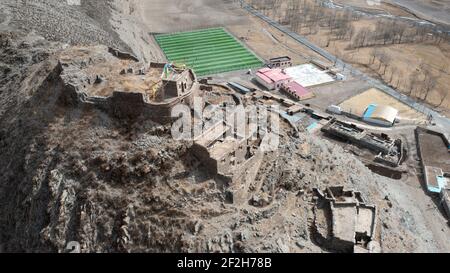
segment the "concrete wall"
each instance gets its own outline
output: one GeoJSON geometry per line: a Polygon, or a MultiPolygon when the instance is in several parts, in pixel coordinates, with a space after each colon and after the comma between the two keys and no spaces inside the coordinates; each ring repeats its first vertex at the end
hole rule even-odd
{"type": "MultiPolygon", "coordinates": [[[[316,210],[319,206],[328,212],[324,215],[327,217],[328,233],[326,238],[322,234],[318,234],[320,240],[320,244],[326,248],[341,252],[353,252],[356,245],[365,242],[370,242],[373,238],[377,222],[376,219],[376,207],[365,204],[360,192],[350,191],[345,190],[341,185],[334,187],[328,187],[323,194],[319,189],[314,189],[316,194],[320,198],[315,208],[316,210]]],[[[316,220],[314,220],[315,233],[319,233],[316,224],[316,220]]],[[[322,231],[326,229],[322,228],[322,231]]]]}
{"type": "Polygon", "coordinates": [[[176,81],[172,80],[163,80],[163,89],[162,91],[163,95],[163,99],[179,97],[184,95],[188,92],[189,92],[193,84],[193,82],[195,78],[195,76],[190,73],[190,70],[186,70],[180,75],[179,76],[176,81]]]}
{"type": "Polygon", "coordinates": [[[172,121],[171,114],[172,108],[179,103],[183,103],[183,101],[189,103],[193,94],[193,93],[186,94],[185,96],[174,100],[169,103],[155,104],[147,103],[142,93],[125,92],[117,91],[113,92],[112,96],[106,97],[89,96],[85,93],[81,91],[81,88],[69,84],[65,86],[64,91],[60,99],[63,103],[73,105],[80,105],[84,104],[96,107],[101,110],[118,118],[136,118],[140,116],[147,117],[152,120],[159,123],[168,123],[172,121]]]}
{"type": "MultiPolygon", "coordinates": [[[[431,130],[421,127],[417,127],[415,131],[416,140],[417,146],[417,153],[421,160],[421,164],[423,172],[424,179],[427,186],[427,189],[429,189],[429,185],[431,185],[431,179],[434,179],[433,178],[429,176],[433,174],[428,174],[427,167],[423,159],[423,150],[420,141],[419,133],[423,132],[440,136],[444,141],[448,148],[449,146],[449,140],[445,134],[431,130]]],[[[431,193],[435,193],[430,191],[429,191],[431,193]]],[[[447,150],[450,152],[450,149],[447,150]]],[[[447,175],[449,174],[445,174],[443,175],[447,175]]]]}
{"type": "Polygon", "coordinates": [[[134,55],[130,53],[124,52],[122,52],[117,49],[110,47],[108,49],[109,53],[110,53],[116,57],[120,59],[132,60],[136,62],[139,62],[139,59],[134,55]]]}
{"type": "Polygon", "coordinates": [[[442,204],[447,215],[447,218],[450,222],[450,188],[442,191],[440,195],[441,199],[441,204],[442,204]]]}
{"type": "Polygon", "coordinates": [[[191,148],[191,152],[199,159],[206,168],[209,174],[212,175],[216,175],[218,172],[218,162],[212,158],[211,158],[210,154],[208,150],[205,146],[194,143],[194,144],[191,148]]]}
{"type": "Polygon", "coordinates": [[[442,138],[445,144],[448,149],[449,154],[450,152],[450,141],[449,136],[443,133],[435,131],[425,128],[421,127],[417,127],[416,130],[416,136],[418,136],[417,134],[421,132],[421,131],[429,134],[433,134],[438,136],[442,138]]]}

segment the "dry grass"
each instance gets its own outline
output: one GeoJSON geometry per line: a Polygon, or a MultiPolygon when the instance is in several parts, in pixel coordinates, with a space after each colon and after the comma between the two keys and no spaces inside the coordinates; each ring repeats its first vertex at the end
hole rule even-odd
{"type": "MultiPolygon", "coordinates": [[[[409,95],[418,99],[423,99],[425,95],[424,87],[416,84],[414,88],[410,94],[411,79],[415,73],[419,74],[419,83],[424,78],[424,71],[428,71],[436,78],[437,84],[430,92],[425,101],[432,107],[446,115],[450,115],[450,92],[447,87],[450,83],[450,70],[448,66],[450,63],[450,44],[443,41],[438,45],[429,41],[404,44],[370,46],[357,49],[351,49],[352,40],[335,40],[328,27],[318,27],[317,32],[310,34],[308,28],[304,27],[301,34],[305,36],[314,43],[366,73],[376,78],[381,79],[401,92],[409,95]],[[384,67],[379,65],[378,60],[372,64],[372,52],[374,48],[378,48],[382,52],[390,57],[389,65],[384,73],[384,67]]],[[[369,7],[364,1],[348,0],[350,1],[338,0],[335,2],[350,5],[354,5],[360,8],[378,9],[399,16],[416,17],[406,10],[390,4],[383,2],[382,5],[369,7]]],[[[351,22],[355,30],[354,33],[358,33],[360,29],[365,28],[374,29],[378,20],[389,20],[384,19],[364,17],[359,20],[351,22]]],[[[279,8],[286,7],[287,0],[283,0],[279,8]]],[[[268,16],[274,17],[270,10],[268,16]]],[[[305,0],[308,2],[313,3],[313,0],[305,0]]]]}
{"type": "MultiPolygon", "coordinates": [[[[399,44],[382,46],[378,46],[384,53],[390,56],[392,60],[383,75],[384,68],[376,61],[372,63],[371,51],[376,47],[369,47],[357,49],[348,49],[349,42],[345,41],[332,41],[326,48],[328,32],[323,30],[316,34],[308,36],[312,41],[325,48],[332,53],[339,56],[356,67],[373,76],[381,79],[401,92],[417,98],[423,98],[425,94],[419,85],[414,87],[410,95],[411,85],[411,78],[415,71],[421,76],[425,69],[430,71],[437,79],[437,86],[430,93],[426,102],[435,107],[440,104],[443,96],[449,92],[448,87],[450,84],[450,72],[447,65],[450,64],[450,44],[445,44],[437,45],[424,43],[418,44],[399,44]]],[[[444,114],[450,115],[450,94],[439,107],[444,114]]],[[[360,26],[371,23],[367,21],[360,21],[360,26]]]]}

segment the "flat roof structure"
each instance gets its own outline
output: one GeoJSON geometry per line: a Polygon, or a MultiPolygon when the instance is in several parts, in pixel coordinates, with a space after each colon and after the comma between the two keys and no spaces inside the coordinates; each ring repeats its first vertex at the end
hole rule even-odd
{"type": "Polygon", "coordinates": [[[441,198],[441,202],[447,215],[447,218],[450,222],[450,188],[448,188],[443,190],[442,190],[440,194],[441,198]]]}
{"type": "Polygon", "coordinates": [[[269,60],[268,67],[272,68],[279,67],[287,67],[292,66],[292,61],[290,57],[288,56],[281,56],[283,57],[278,57],[272,58],[269,60]]]}
{"type": "Polygon", "coordinates": [[[449,140],[447,139],[446,135],[441,132],[420,127],[416,128],[416,134],[417,140],[419,144],[420,150],[420,154],[422,161],[425,166],[433,166],[440,169],[445,173],[450,173],[450,151],[448,148],[449,144],[449,140]]]}
{"type": "Polygon", "coordinates": [[[363,116],[365,118],[370,118],[377,107],[377,105],[375,104],[370,104],[367,108],[363,116]]]}
{"type": "Polygon", "coordinates": [[[445,178],[443,174],[442,169],[430,166],[425,166],[425,172],[427,188],[428,191],[434,193],[439,193],[444,189],[447,187],[448,182],[446,178],[445,178]]]}
{"type": "Polygon", "coordinates": [[[305,100],[314,97],[314,93],[310,90],[309,90],[298,83],[299,82],[292,81],[285,85],[283,89],[291,95],[299,100],[305,100]]]}
{"type": "Polygon", "coordinates": [[[256,75],[260,78],[265,82],[269,84],[275,83],[284,82],[291,79],[291,77],[284,73],[283,73],[281,69],[276,69],[264,68],[257,71],[256,75]]]}
{"type": "Polygon", "coordinates": [[[398,115],[398,110],[390,106],[384,105],[382,105],[370,104],[367,109],[363,117],[365,119],[371,119],[378,120],[389,123],[394,123],[398,115]]]}
{"type": "MultiPolygon", "coordinates": [[[[449,149],[447,149],[449,145],[449,141],[447,137],[444,133],[421,127],[417,127],[415,131],[418,144],[418,153],[421,159],[424,172],[424,178],[428,192],[438,194],[445,195],[450,186],[450,162],[449,149]]],[[[446,204],[450,206],[450,203],[446,204]]]]}
{"type": "Polygon", "coordinates": [[[197,75],[201,76],[231,71],[261,67],[263,65],[263,61],[223,28],[213,28],[188,32],[155,35],[155,38],[168,60],[177,64],[184,64],[193,70],[197,75]]]}
{"type": "Polygon", "coordinates": [[[272,58],[268,61],[272,62],[287,62],[291,61],[291,58],[288,56],[281,56],[283,57],[278,57],[272,58]]]}
{"type": "Polygon", "coordinates": [[[291,67],[285,69],[286,74],[293,78],[294,81],[305,87],[309,87],[323,84],[333,82],[336,80],[326,71],[322,70],[313,64],[305,64],[291,67]]]}

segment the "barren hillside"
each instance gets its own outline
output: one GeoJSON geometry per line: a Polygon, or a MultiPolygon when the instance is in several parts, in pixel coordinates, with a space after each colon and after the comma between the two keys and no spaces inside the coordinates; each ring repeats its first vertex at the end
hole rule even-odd
{"type": "MultiPolygon", "coordinates": [[[[0,34],[0,252],[65,252],[68,242],[79,241],[83,252],[331,252],[316,242],[312,224],[316,215],[314,190],[337,184],[360,191],[368,202],[377,206],[378,219],[375,237],[384,252],[431,252],[448,251],[448,245],[428,228],[425,215],[415,209],[414,196],[402,195],[403,188],[393,180],[373,174],[361,161],[338,145],[305,133],[296,134],[285,121],[280,134],[281,145],[275,156],[265,157],[256,175],[261,184],[257,192],[248,191],[249,201],[254,194],[266,195],[267,203],[260,207],[250,202],[238,204],[229,201],[228,185],[220,177],[212,176],[190,152],[193,142],[174,140],[170,133],[170,125],[157,123],[143,117],[124,119],[109,114],[92,106],[69,103],[64,98],[68,90],[62,78],[61,58],[73,66],[73,81],[84,82],[82,69],[96,61],[113,72],[116,59],[108,50],[109,45],[138,55],[143,65],[150,61],[160,61],[161,54],[152,43],[142,42],[153,26],[140,27],[142,18],[132,15],[143,6],[134,1],[83,1],[83,7],[65,6],[58,1],[26,1],[32,6],[24,8],[21,1],[5,0],[0,4],[0,34]]],[[[220,9],[235,6],[227,0],[220,9]]],[[[172,1],[177,8],[179,1],[172,1]]]]}

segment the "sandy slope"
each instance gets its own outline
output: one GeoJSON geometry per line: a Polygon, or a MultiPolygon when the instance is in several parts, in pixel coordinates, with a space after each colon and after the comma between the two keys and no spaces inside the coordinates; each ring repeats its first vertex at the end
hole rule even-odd
{"type": "Polygon", "coordinates": [[[445,24],[450,25],[450,0],[437,0],[433,1],[429,0],[388,0],[392,3],[405,8],[418,16],[430,21],[437,22],[445,24]]]}
{"type": "Polygon", "coordinates": [[[233,1],[229,0],[224,1],[218,0],[191,0],[193,1],[177,0],[168,1],[164,0],[148,0],[144,1],[136,1],[143,19],[147,26],[157,33],[166,32],[170,32],[217,26],[241,24],[248,21],[248,17],[233,1]]]}

